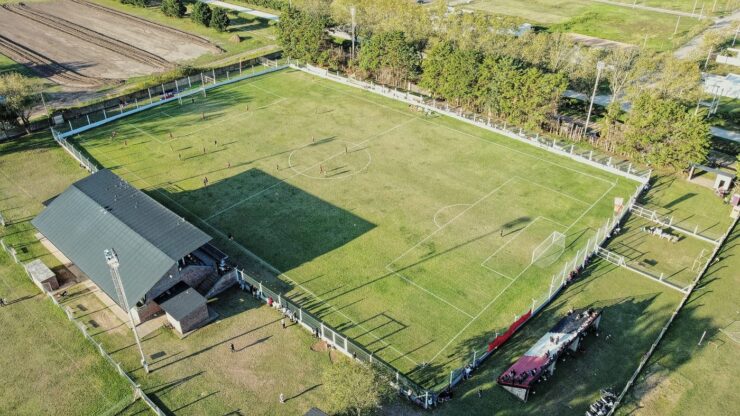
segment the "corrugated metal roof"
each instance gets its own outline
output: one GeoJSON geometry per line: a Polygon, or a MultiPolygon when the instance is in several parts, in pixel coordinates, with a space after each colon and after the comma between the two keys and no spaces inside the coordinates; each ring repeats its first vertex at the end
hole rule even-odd
{"type": "Polygon", "coordinates": [[[99,286],[105,293],[118,302],[109,269],[103,254],[104,249],[113,248],[119,258],[121,279],[130,306],[142,298],[179,259],[211,240],[209,236],[108,170],[101,170],[77,182],[51,202],[47,208],[31,222],[34,226],[99,286]]]}

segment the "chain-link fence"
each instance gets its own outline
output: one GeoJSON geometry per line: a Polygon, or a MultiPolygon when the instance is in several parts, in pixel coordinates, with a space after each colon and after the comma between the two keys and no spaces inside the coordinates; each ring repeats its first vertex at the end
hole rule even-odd
{"type": "Polygon", "coordinates": [[[324,341],[337,350],[354,359],[374,365],[383,375],[389,379],[400,394],[419,405],[426,408],[433,405],[436,396],[433,391],[427,390],[412,381],[392,366],[369,351],[362,346],[305,310],[281,294],[274,291],[241,270],[237,270],[237,280],[242,289],[252,291],[258,298],[281,311],[285,316],[289,316],[313,334],[324,341]]]}
{"type": "MultiPolygon", "coordinates": [[[[84,155],[65,139],[70,136],[135,113],[195,94],[205,93],[209,89],[279,70],[290,66],[319,76],[367,90],[461,120],[480,127],[601,169],[640,182],[634,195],[618,215],[609,219],[571,260],[567,261],[560,272],[553,275],[549,289],[539,300],[535,299],[522,318],[515,317],[516,327],[507,329],[511,334],[549,303],[567,284],[574,273],[582,269],[602,244],[606,242],[645,187],[650,177],[650,171],[639,171],[630,164],[613,164],[611,157],[598,156],[591,150],[577,149],[574,145],[526,133],[520,128],[518,132],[505,125],[497,125],[475,114],[466,114],[423,96],[349,78],[322,69],[287,61],[272,61],[263,58],[259,63],[268,68],[258,70],[253,67],[226,68],[162,85],[159,96],[149,96],[151,89],[147,90],[145,99],[141,102],[135,99],[134,106],[122,107],[120,113],[111,115],[104,111],[102,119],[90,118],[87,113],[81,126],[70,123],[68,131],[59,133],[53,129],[55,140],[91,172],[98,170],[84,155]]],[[[467,366],[476,367],[497,349],[485,347],[471,352],[465,366],[451,371],[449,381],[425,389],[411,380],[392,366],[280,294],[239,270],[236,276],[243,289],[254,288],[260,299],[271,304],[296,320],[304,327],[346,355],[374,365],[390,379],[400,394],[425,408],[435,405],[439,392],[453,387],[464,379],[467,366]]]]}
{"type": "Polygon", "coordinates": [[[426,111],[442,114],[525,143],[539,147],[549,151],[601,169],[622,176],[641,182],[647,181],[651,174],[651,170],[640,170],[633,166],[631,162],[622,160],[615,160],[613,156],[603,154],[593,149],[578,147],[574,144],[557,139],[548,138],[537,133],[526,132],[523,128],[507,125],[507,122],[497,123],[489,117],[466,111],[460,107],[455,107],[446,102],[439,101],[423,95],[409,91],[363,81],[342,75],[339,71],[332,72],[328,70],[308,65],[292,62],[291,67],[328,79],[359,88],[419,107],[426,111]]]}
{"type": "Polygon", "coordinates": [[[129,102],[123,103],[113,112],[104,108],[80,115],[74,119],[68,119],[65,125],[52,128],[56,133],[55,139],[61,144],[61,140],[128,116],[175,101],[182,103],[183,99],[198,94],[206,94],[209,90],[225,85],[280,70],[288,66],[284,63],[264,59],[257,64],[247,67],[243,65],[235,64],[233,73],[229,67],[211,70],[210,74],[203,72],[196,76],[191,76],[160,85],[159,90],[148,89],[138,92],[143,95],[141,100],[135,99],[133,103],[129,102]]]}

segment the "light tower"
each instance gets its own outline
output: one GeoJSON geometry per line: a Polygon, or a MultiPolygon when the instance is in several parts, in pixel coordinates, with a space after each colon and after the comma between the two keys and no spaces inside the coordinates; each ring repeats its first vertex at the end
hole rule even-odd
{"type": "Polygon", "coordinates": [[[138,334],[132,313],[123,288],[119,271],[120,263],[115,251],[112,249],[105,249],[104,254],[106,261],[110,269],[112,278],[120,304],[123,306],[128,314],[134,335],[141,357],[141,363],[146,373],[149,373],[149,369],[138,334]]]}
{"type": "Polygon", "coordinates": [[[599,83],[600,78],[602,71],[606,68],[606,64],[602,61],[598,61],[597,64],[597,73],[595,82],[593,90],[590,101],[587,117],[584,128],[583,135],[587,136],[592,111],[599,83]]]}

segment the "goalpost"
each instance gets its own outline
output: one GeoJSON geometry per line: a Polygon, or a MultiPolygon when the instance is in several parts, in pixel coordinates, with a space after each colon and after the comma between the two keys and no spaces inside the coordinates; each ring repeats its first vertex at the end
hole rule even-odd
{"type": "Polygon", "coordinates": [[[556,260],[554,258],[547,261],[547,257],[550,257],[556,254],[559,255],[564,251],[565,245],[565,234],[555,231],[536,247],[532,252],[531,264],[535,264],[542,259],[545,266],[551,264],[556,260]]]}

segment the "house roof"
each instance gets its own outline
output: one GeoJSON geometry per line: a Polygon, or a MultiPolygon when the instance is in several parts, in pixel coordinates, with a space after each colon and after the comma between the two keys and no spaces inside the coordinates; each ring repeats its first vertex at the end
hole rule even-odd
{"type": "Polygon", "coordinates": [[[192,313],[192,312],[206,304],[206,299],[194,289],[181,282],[156,299],[160,307],[175,320],[180,321],[192,313]]]}
{"type": "Polygon", "coordinates": [[[51,202],[47,208],[32,221],[33,225],[57,248],[95,282],[97,286],[117,302],[119,302],[103,250],[114,248],[120,262],[119,273],[130,307],[143,298],[146,294],[178,260],[208,242],[212,238],[108,170],[101,170],[73,184],[51,202]]]}

